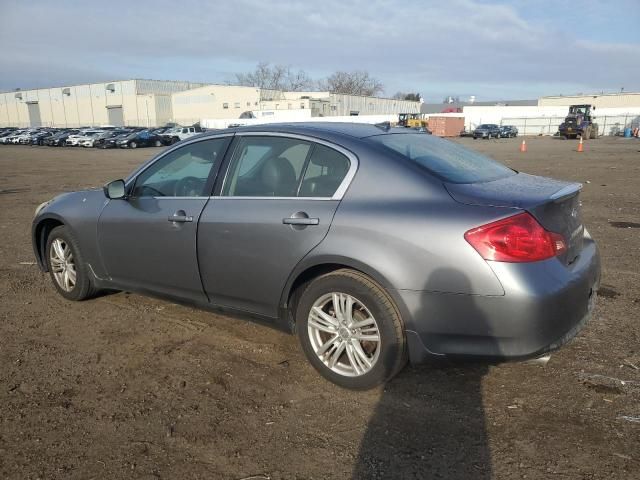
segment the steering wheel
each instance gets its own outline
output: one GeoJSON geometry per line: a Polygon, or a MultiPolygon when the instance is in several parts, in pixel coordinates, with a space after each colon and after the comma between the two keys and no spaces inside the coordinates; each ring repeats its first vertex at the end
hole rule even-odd
{"type": "Polygon", "coordinates": [[[181,179],[177,181],[174,185],[174,196],[179,197],[186,197],[201,196],[203,188],[204,183],[202,180],[192,176],[188,176],[181,179]]]}

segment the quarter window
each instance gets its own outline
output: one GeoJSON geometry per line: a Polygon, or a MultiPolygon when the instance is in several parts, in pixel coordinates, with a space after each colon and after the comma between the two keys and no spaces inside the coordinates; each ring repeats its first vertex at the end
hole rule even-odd
{"type": "Polygon", "coordinates": [[[207,181],[213,168],[222,160],[230,139],[228,137],[202,141],[186,145],[175,150],[160,158],[137,177],[132,193],[132,197],[174,197],[197,196],[208,196],[207,181]]]}
{"type": "Polygon", "coordinates": [[[299,193],[300,197],[332,197],[344,179],[350,167],[350,163],[347,157],[333,149],[322,145],[315,145],[304,176],[299,193]]]}

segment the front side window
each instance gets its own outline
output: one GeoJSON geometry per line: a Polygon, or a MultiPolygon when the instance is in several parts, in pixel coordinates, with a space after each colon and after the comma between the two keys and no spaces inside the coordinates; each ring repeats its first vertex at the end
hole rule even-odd
{"type": "Polygon", "coordinates": [[[172,151],[159,159],[141,173],[137,178],[131,196],[136,197],[179,197],[208,196],[207,181],[212,170],[221,162],[230,141],[230,136],[225,138],[212,139],[189,144],[172,151]]]}
{"type": "Polygon", "coordinates": [[[311,143],[307,141],[280,137],[249,137],[240,138],[234,153],[222,194],[226,196],[286,197],[296,196],[303,170],[312,147],[311,143]]]}

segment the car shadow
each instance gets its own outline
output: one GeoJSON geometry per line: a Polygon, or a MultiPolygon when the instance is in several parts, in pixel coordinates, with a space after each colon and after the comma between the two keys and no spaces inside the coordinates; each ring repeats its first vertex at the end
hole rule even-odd
{"type": "MultiPolygon", "coordinates": [[[[486,430],[482,393],[482,380],[488,369],[488,362],[484,364],[445,360],[434,361],[429,364],[407,368],[387,384],[371,417],[361,441],[357,458],[352,475],[352,480],[377,479],[463,479],[486,480],[491,478],[491,458],[486,430]]],[[[451,295],[457,312],[466,312],[482,331],[489,331],[489,327],[471,295],[451,295]]],[[[449,269],[439,269],[428,279],[427,285],[436,285],[440,277],[450,279],[453,274],[461,288],[466,288],[471,284],[464,273],[449,269]]],[[[428,305],[423,304],[417,318],[427,319],[433,315],[428,305]]]]}

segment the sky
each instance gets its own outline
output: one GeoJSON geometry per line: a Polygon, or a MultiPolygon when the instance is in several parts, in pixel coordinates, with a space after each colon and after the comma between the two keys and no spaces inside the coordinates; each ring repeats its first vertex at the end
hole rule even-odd
{"type": "Polygon", "coordinates": [[[384,84],[387,97],[398,91],[420,92],[427,102],[440,102],[447,94],[464,98],[474,94],[477,100],[530,99],[545,95],[624,91],[640,91],[640,0],[593,1],[533,0],[422,0],[313,0],[153,1],[74,1],[0,0],[0,91],[135,78],[145,78],[233,84],[235,73],[251,71],[260,62],[288,65],[294,70],[302,69],[315,79],[325,77],[337,70],[366,70],[384,84]]]}

